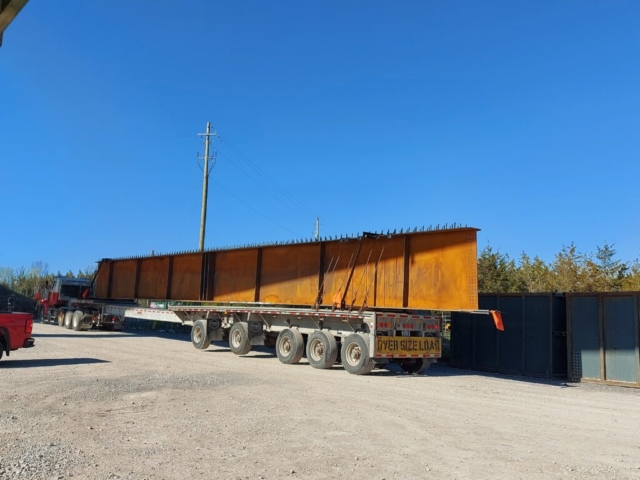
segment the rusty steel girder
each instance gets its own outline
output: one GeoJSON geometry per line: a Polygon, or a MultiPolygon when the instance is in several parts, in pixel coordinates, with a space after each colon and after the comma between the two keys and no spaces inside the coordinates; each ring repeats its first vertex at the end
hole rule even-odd
{"type": "Polygon", "coordinates": [[[95,297],[104,299],[133,298],[139,299],[226,302],[253,302],[307,306],[332,306],[339,309],[398,308],[440,310],[478,309],[476,228],[465,228],[380,234],[365,234],[356,237],[275,245],[268,245],[123,259],[104,259],[100,261],[95,282],[95,297]]]}

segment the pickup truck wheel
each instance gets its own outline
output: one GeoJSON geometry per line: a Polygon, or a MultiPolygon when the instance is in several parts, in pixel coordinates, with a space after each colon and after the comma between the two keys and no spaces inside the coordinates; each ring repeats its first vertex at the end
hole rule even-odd
{"type": "Polygon", "coordinates": [[[248,326],[247,322],[237,322],[232,325],[229,334],[229,344],[232,352],[237,355],[245,355],[251,351],[251,346],[249,342],[248,330],[248,326]]]}
{"type": "Polygon", "coordinates": [[[426,371],[433,362],[431,359],[426,359],[418,358],[416,359],[408,360],[400,362],[400,366],[403,371],[407,373],[417,375],[422,373],[426,371]]]}
{"type": "Polygon", "coordinates": [[[64,313],[64,328],[69,329],[73,328],[72,327],[73,316],[73,312],[69,310],[64,313]]]}
{"type": "Polygon", "coordinates": [[[58,325],[62,327],[64,326],[64,322],[65,312],[64,310],[59,310],[57,314],[57,319],[58,325]]]}
{"type": "Polygon", "coordinates": [[[309,363],[312,367],[320,369],[330,369],[336,362],[338,354],[338,348],[336,339],[332,334],[321,331],[316,331],[308,337],[306,348],[306,356],[309,363]]]}
{"type": "Polygon", "coordinates": [[[342,343],[341,355],[342,363],[346,371],[352,374],[359,375],[369,374],[375,366],[374,360],[370,358],[369,351],[369,336],[355,333],[348,336],[342,343]]]}
{"type": "Polygon", "coordinates": [[[210,345],[210,340],[207,331],[207,322],[204,320],[197,320],[194,324],[192,328],[191,335],[191,339],[193,346],[197,349],[207,349],[210,345]]]}
{"type": "Polygon", "coordinates": [[[75,331],[80,331],[82,327],[81,320],[84,315],[83,311],[77,310],[73,312],[72,321],[72,329],[75,331]]]}
{"type": "Polygon", "coordinates": [[[298,330],[286,329],[281,331],[276,341],[276,354],[281,363],[288,364],[294,364],[299,362],[304,353],[304,340],[302,335],[298,330]]]}

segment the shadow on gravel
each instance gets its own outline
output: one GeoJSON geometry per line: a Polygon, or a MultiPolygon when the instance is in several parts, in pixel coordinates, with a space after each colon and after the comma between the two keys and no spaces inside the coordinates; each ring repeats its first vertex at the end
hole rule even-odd
{"type": "Polygon", "coordinates": [[[253,355],[239,357],[242,358],[259,358],[257,359],[264,358],[276,358],[275,349],[271,347],[259,346],[254,346],[252,349],[253,355]],[[258,352],[258,355],[254,354],[258,352]]]}
{"type": "Polygon", "coordinates": [[[44,333],[33,333],[32,337],[39,338],[74,338],[79,339],[83,338],[96,339],[105,338],[128,337],[132,338],[137,337],[153,337],[164,338],[173,340],[186,341],[190,342],[190,338],[187,334],[150,331],[131,331],[113,332],[94,330],[88,332],[68,333],[56,333],[52,334],[44,333]]]}
{"type": "Polygon", "coordinates": [[[108,361],[94,358],[62,358],[60,359],[41,359],[15,360],[9,360],[0,362],[0,368],[21,368],[44,367],[58,366],[75,365],[88,364],[105,363],[109,363],[108,361]]]}
{"type": "Polygon", "coordinates": [[[125,337],[131,337],[134,335],[123,333],[116,333],[108,334],[110,333],[90,334],[83,337],[83,333],[73,334],[63,334],[65,333],[57,334],[47,334],[33,333],[31,337],[37,338],[42,337],[57,338],[102,338],[125,337]]]}
{"type": "Polygon", "coordinates": [[[444,364],[435,364],[430,367],[425,376],[428,377],[457,377],[461,376],[478,377],[484,377],[537,384],[565,388],[574,387],[578,386],[567,383],[564,379],[549,379],[523,376],[521,375],[513,375],[479,371],[464,369],[456,367],[452,367],[444,364]]]}
{"type": "MultiPolygon", "coordinates": [[[[239,356],[239,358],[276,358],[275,350],[272,348],[261,346],[254,346],[251,351],[255,353],[259,353],[259,355],[252,354],[254,355],[239,356]]],[[[215,341],[217,342],[212,342],[212,345],[218,347],[214,350],[203,350],[207,353],[231,353],[231,349],[228,347],[228,343],[224,342],[219,342],[215,341]]]]}

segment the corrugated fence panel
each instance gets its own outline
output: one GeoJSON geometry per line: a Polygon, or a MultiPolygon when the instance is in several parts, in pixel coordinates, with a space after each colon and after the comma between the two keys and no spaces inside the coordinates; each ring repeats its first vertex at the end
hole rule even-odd
{"type": "MultiPolygon", "coordinates": [[[[524,373],[524,363],[523,320],[525,304],[524,296],[500,296],[495,307],[491,309],[501,310],[504,319],[506,319],[505,326],[505,330],[502,332],[496,330],[499,338],[498,365],[498,371],[512,374],[524,373]]],[[[532,354],[535,352],[526,352],[532,354]]]]}
{"type": "Polygon", "coordinates": [[[553,376],[567,378],[568,371],[567,358],[567,303],[565,295],[552,295],[552,311],[551,315],[552,331],[552,342],[551,346],[552,364],[551,362],[553,376]]]}
{"type": "Polygon", "coordinates": [[[590,381],[640,387],[640,340],[639,336],[640,324],[640,294],[636,292],[609,292],[605,293],[581,294],[575,293],[567,294],[568,306],[567,310],[569,330],[569,378],[574,381],[590,381]]]}
{"type": "Polygon", "coordinates": [[[568,329],[571,335],[572,353],[570,360],[571,373],[570,380],[577,381],[584,379],[602,379],[601,364],[601,343],[599,301],[597,294],[589,296],[568,296],[568,329]]]}
{"type": "Polygon", "coordinates": [[[473,357],[474,359],[474,321],[475,315],[463,313],[455,313],[452,317],[450,349],[450,363],[456,366],[466,368],[474,368],[473,357]]]}
{"type": "Polygon", "coordinates": [[[549,378],[562,377],[566,376],[566,325],[564,309],[564,298],[554,294],[481,294],[479,298],[479,308],[489,310],[501,310],[505,331],[498,331],[489,316],[458,313],[452,314],[451,359],[452,365],[485,371],[549,378]]]}
{"type": "MultiPolygon", "coordinates": [[[[489,316],[481,315],[473,315],[472,320],[474,329],[473,360],[474,368],[493,372],[498,371],[498,333],[493,322],[489,316]]],[[[486,296],[482,296],[479,301],[482,309],[498,309],[498,296],[490,295],[486,296]]]]}
{"type": "Polygon", "coordinates": [[[523,311],[524,319],[524,351],[527,355],[523,355],[524,365],[523,373],[536,376],[551,377],[551,340],[550,336],[552,331],[551,319],[552,311],[552,304],[548,296],[528,296],[523,295],[522,298],[525,303],[523,311]]]}
{"type": "Polygon", "coordinates": [[[632,296],[618,297],[603,297],[604,331],[605,373],[607,381],[639,383],[638,373],[639,365],[638,357],[637,332],[638,318],[636,298],[632,296]]]}

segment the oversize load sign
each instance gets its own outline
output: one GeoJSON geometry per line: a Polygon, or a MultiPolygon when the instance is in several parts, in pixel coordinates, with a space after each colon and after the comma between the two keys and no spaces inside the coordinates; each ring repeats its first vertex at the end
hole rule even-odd
{"type": "Polygon", "coordinates": [[[386,356],[391,355],[395,356],[408,355],[417,356],[435,355],[440,356],[441,350],[441,343],[440,338],[434,337],[389,337],[383,336],[381,337],[376,337],[376,356],[386,356]]]}

